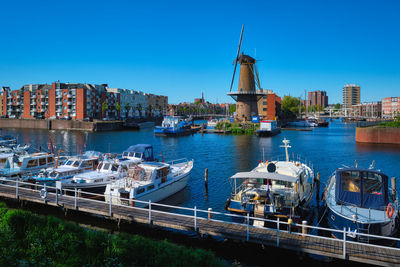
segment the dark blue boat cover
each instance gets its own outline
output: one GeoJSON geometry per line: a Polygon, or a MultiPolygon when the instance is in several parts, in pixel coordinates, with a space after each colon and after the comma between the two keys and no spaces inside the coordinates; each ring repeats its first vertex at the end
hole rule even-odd
{"type": "Polygon", "coordinates": [[[153,148],[151,144],[137,144],[129,147],[124,151],[122,152],[131,152],[144,153],[143,160],[146,161],[154,161],[153,152],[153,148]]]}
{"type": "Polygon", "coordinates": [[[379,209],[385,209],[388,203],[388,177],[384,174],[378,171],[369,169],[347,168],[336,170],[336,203],[344,205],[353,205],[364,208],[379,209]]]}

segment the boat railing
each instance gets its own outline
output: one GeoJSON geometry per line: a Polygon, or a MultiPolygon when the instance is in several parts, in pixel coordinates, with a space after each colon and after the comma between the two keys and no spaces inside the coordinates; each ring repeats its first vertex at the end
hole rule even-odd
{"type": "Polygon", "coordinates": [[[305,220],[301,223],[295,223],[280,218],[274,219],[261,218],[252,216],[248,213],[244,215],[233,214],[225,212],[214,211],[211,209],[201,209],[196,206],[192,207],[188,207],[176,206],[114,196],[110,193],[109,195],[86,192],[82,192],[76,189],[72,190],[58,187],[35,184],[17,180],[3,179],[0,188],[13,188],[16,199],[33,197],[36,194],[42,198],[44,204],[56,206],[62,205],[59,201],[67,202],[72,204],[77,211],[84,199],[84,206],[87,210],[89,202],[96,203],[102,203],[109,217],[114,217],[113,210],[117,207],[122,207],[126,210],[147,212],[148,216],[148,222],[151,224],[156,214],[162,214],[170,216],[179,217],[190,218],[193,225],[193,231],[197,232],[198,228],[197,224],[201,221],[213,221],[223,223],[227,225],[239,225],[246,229],[245,237],[247,241],[253,240],[258,241],[259,235],[259,231],[249,231],[253,228],[275,231],[276,235],[270,237],[275,240],[278,248],[281,240],[280,233],[285,233],[293,236],[293,238],[302,237],[309,237],[336,243],[342,251],[344,260],[348,257],[348,253],[347,244],[353,244],[377,248],[383,248],[394,251],[396,253],[400,253],[400,248],[382,244],[372,244],[356,241],[357,239],[362,240],[378,239],[393,242],[400,242],[400,238],[353,232],[345,228],[343,230],[309,225],[305,220]],[[334,238],[330,236],[332,234],[343,238],[334,238]],[[121,203],[127,203],[127,206],[121,203]],[[355,238],[353,240],[347,237],[355,238]],[[263,226],[259,226],[261,222],[263,226]]]}
{"type": "MultiPolygon", "coordinates": [[[[314,170],[314,166],[312,162],[305,157],[300,155],[301,154],[297,154],[291,153],[293,154],[289,156],[289,161],[292,162],[299,162],[304,164],[311,168],[313,170],[314,170]]],[[[286,156],[284,155],[280,155],[278,156],[274,156],[268,159],[267,158],[268,162],[281,161],[286,161],[286,156]]]]}
{"type": "Polygon", "coordinates": [[[182,163],[187,163],[190,161],[186,158],[182,158],[178,159],[165,162],[171,165],[182,163]]]}

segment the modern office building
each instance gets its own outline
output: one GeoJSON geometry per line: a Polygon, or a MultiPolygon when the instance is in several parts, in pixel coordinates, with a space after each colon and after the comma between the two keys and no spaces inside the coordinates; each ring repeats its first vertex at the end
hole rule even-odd
{"type": "Polygon", "coordinates": [[[352,108],[352,106],[360,104],[360,86],[353,84],[346,84],[343,88],[343,107],[348,109],[352,108]]]}
{"type": "Polygon", "coordinates": [[[382,116],[388,118],[392,118],[400,115],[400,97],[387,97],[382,99],[382,116]]]}
{"type": "Polygon", "coordinates": [[[326,91],[310,91],[312,92],[308,92],[308,101],[307,105],[312,106],[318,106],[324,108],[328,106],[328,97],[326,91]]]}

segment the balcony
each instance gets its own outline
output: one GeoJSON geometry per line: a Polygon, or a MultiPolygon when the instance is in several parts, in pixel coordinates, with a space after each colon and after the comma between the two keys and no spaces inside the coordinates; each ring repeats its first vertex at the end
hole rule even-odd
{"type": "Polygon", "coordinates": [[[32,95],[31,98],[32,99],[36,99],[38,97],[36,95],[32,95]]]}
{"type": "Polygon", "coordinates": [[[47,103],[43,101],[39,103],[42,105],[45,105],[47,103]]]}
{"type": "Polygon", "coordinates": [[[59,101],[57,102],[56,103],[57,107],[58,106],[62,105],[62,103],[63,102],[59,101]]]}
{"type": "Polygon", "coordinates": [[[31,112],[37,112],[37,109],[33,108],[35,109],[31,109],[31,112]]]}
{"type": "Polygon", "coordinates": [[[62,111],[61,107],[60,109],[59,107],[56,111],[56,112],[61,113],[62,111]]]}

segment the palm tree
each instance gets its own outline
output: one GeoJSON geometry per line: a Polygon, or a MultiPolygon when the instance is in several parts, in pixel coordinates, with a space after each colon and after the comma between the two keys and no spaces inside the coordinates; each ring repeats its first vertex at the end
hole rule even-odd
{"type": "Polygon", "coordinates": [[[129,112],[131,108],[130,104],[128,103],[130,102],[126,102],[125,106],[126,114],[126,118],[128,118],[129,112]]]}
{"type": "Polygon", "coordinates": [[[103,117],[105,117],[105,113],[108,109],[108,105],[107,105],[106,101],[103,101],[102,106],[102,111],[103,117]]]}

